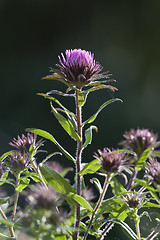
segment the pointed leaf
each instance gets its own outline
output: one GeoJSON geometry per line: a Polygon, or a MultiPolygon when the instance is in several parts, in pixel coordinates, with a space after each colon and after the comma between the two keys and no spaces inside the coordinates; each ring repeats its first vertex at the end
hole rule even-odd
{"type": "Polygon", "coordinates": [[[150,191],[151,194],[160,205],[160,200],[156,193],[156,189],[155,189],[151,186],[144,180],[139,179],[135,179],[134,181],[141,185],[142,186],[143,186],[150,191]]]}
{"type": "Polygon", "coordinates": [[[71,137],[72,138],[76,141],[80,141],[80,137],[79,136],[76,132],[73,127],[73,124],[72,126],[68,120],[67,122],[67,119],[62,115],[58,112],[57,111],[53,106],[51,102],[51,105],[52,111],[54,115],[64,129],[71,137]]]}
{"type": "Polygon", "coordinates": [[[23,189],[27,187],[30,181],[30,180],[26,178],[25,180],[24,178],[16,188],[15,190],[18,192],[22,192],[23,189]]]}
{"type": "Polygon", "coordinates": [[[10,198],[8,197],[4,197],[6,198],[0,198],[0,205],[5,204],[8,202],[9,202],[10,198]]]}
{"type": "Polygon", "coordinates": [[[72,198],[83,207],[88,210],[92,212],[93,210],[90,204],[82,197],[74,193],[69,193],[68,196],[70,196],[72,198]]]}
{"type": "Polygon", "coordinates": [[[140,157],[136,163],[135,170],[138,171],[142,169],[144,165],[144,163],[147,159],[148,158],[148,154],[154,149],[150,148],[148,149],[147,149],[142,153],[140,157]]]}
{"type": "Polygon", "coordinates": [[[55,98],[47,94],[38,93],[38,95],[42,96],[53,101],[59,105],[64,111],[67,115],[69,118],[71,116],[76,117],[74,113],[70,111],[59,102],[61,101],[59,101],[55,98]]]}
{"type": "Polygon", "coordinates": [[[104,108],[111,103],[116,102],[114,101],[118,101],[122,102],[122,100],[117,98],[113,98],[115,99],[111,99],[101,105],[97,112],[91,116],[88,120],[87,120],[81,125],[84,125],[88,123],[92,123],[96,118],[98,115],[102,110],[104,108]]]}
{"type": "Polygon", "coordinates": [[[48,183],[54,187],[56,191],[61,193],[66,194],[71,193],[69,192],[75,193],[75,189],[70,185],[68,181],[55,171],[53,169],[46,165],[45,164],[43,165],[40,164],[40,169],[42,174],[48,183]]]}
{"type": "Polygon", "coordinates": [[[99,179],[95,178],[91,178],[93,179],[90,179],[90,181],[93,185],[94,183],[96,187],[100,194],[101,194],[103,190],[100,182],[99,179]]]}
{"type": "Polygon", "coordinates": [[[89,145],[87,144],[91,144],[92,140],[92,132],[93,128],[97,133],[98,129],[96,126],[91,125],[85,132],[85,143],[83,144],[83,148],[85,148],[89,145]]]}
{"type": "Polygon", "coordinates": [[[79,173],[80,176],[84,176],[82,175],[89,173],[94,173],[99,169],[101,168],[101,165],[98,159],[96,159],[92,161],[86,165],[85,166],[79,173]]]}
{"type": "Polygon", "coordinates": [[[65,235],[61,234],[58,235],[57,233],[54,238],[54,240],[66,240],[67,239],[65,235]]]}
{"type": "Polygon", "coordinates": [[[40,136],[53,142],[60,150],[68,159],[73,161],[74,163],[75,161],[75,159],[61,146],[55,139],[51,134],[45,131],[40,129],[29,128],[25,130],[28,132],[30,132],[35,133],[40,136]]]}
{"type": "Polygon", "coordinates": [[[14,150],[10,151],[9,151],[5,153],[0,157],[0,161],[4,160],[7,156],[16,151],[14,150]]]}
{"type": "Polygon", "coordinates": [[[44,163],[53,156],[55,155],[59,155],[57,154],[62,155],[60,152],[55,152],[53,153],[48,155],[42,162],[42,165],[44,163]]]}
{"type": "Polygon", "coordinates": [[[100,84],[97,86],[93,87],[88,90],[84,91],[87,92],[91,92],[102,89],[106,88],[112,90],[112,91],[116,91],[119,90],[115,87],[110,85],[106,85],[102,84],[104,85],[100,84]]]}

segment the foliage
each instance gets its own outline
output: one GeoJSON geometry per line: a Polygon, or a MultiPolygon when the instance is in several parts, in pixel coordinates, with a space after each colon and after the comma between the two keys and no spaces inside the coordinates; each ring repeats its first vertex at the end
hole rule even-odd
{"type": "Polygon", "coordinates": [[[158,213],[152,215],[152,210],[160,208],[159,192],[160,188],[160,163],[156,160],[160,155],[160,151],[154,149],[160,145],[156,136],[147,129],[142,129],[132,130],[124,134],[125,141],[121,142],[122,149],[110,149],[106,147],[94,154],[92,161],[88,162],[82,159],[82,153],[92,142],[92,137],[93,130],[97,131],[98,129],[95,125],[91,125],[95,120],[103,109],[111,103],[123,101],[117,98],[110,99],[104,102],[94,114],[87,119],[83,120],[81,111],[87,100],[88,95],[95,91],[109,89],[113,91],[118,89],[108,84],[110,80],[98,80],[109,78],[108,74],[101,74],[101,66],[93,61],[93,54],[83,51],[79,49],[67,52],[67,57],[72,63],[68,64],[63,55],[59,65],[60,70],[56,70],[52,69],[53,74],[44,78],[46,79],[55,79],[64,83],[68,88],[65,94],[58,90],[53,90],[45,94],[39,92],[39,95],[49,100],[52,112],[60,125],[77,144],[76,157],[73,157],[51,134],[44,130],[32,128],[25,129],[28,133],[26,138],[23,134],[21,138],[15,139],[10,144],[14,149],[3,154],[0,158],[0,185],[3,190],[3,185],[9,185],[13,188],[14,200],[11,195],[0,198],[0,212],[1,216],[0,223],[0,233],[1,239],[20,239],[21,233],[25,234],[25,239],[39,240],[41,239],[70,240],[87,239],[91,236],[99,240],[107,238],[107,234],[117,223],[130,239],[135,240],[145,239],[148,240],[154,239],[159,233],[160,227],[160,217],[158,213]],[[68,168],[64,169],[61,165],[53,161],[52,157],[58,154],[61,154],[63,158],[71,160],[75,168],[74,175],[75,176],[73,185],[65,175],[74,169],[68,168]],[[50,153],[38,165],[37,154],[43,150],[38,150],[44,143],[43,139],[48,140],[55,144],[60,152],[50,153]],[[147,218],[151,219],[150,215],[155,216],[153,220],[158,222],[154,229],[149,229],[151,232],[142,237],[141,228],[141,219],[147,218]],[[65,97],[72,97],[75,101],[75,111],[68,110],[58,99],[52,96],[56,94],[65,97]],[[24,206],[19,211],[19,197],[25,196],[26,207],[24,206]],[[88,177],[96,194],[94,194],[92,189],[85,185],[88,177]],[[42,138],[37,143],[37,136],[42,138]],[[134,226],[129,224],[134,221],[134,226]]]}

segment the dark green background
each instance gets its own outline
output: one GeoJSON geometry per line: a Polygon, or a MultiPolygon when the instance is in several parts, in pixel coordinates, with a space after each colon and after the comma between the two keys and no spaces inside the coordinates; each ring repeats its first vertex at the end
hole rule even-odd
{"type": "MultiPolygon", "coordinates": [[[[160,63],[160,0],[136,0],[132,1],[124,0],[75,1],[71,0],[20,0],[0,0],[0,73],[1,81],[0,104],[0,152],[1,154],[10,149],[8,143],[14,137],[24,132],[27,127],[34,127],[46,130],[53,134],[55,137],[70,153],[75,154],[75,144],[63,131],[51,113],[48,101],[35,94],[39,92],[46,92],[53,89],[66,90],[63,85],[54,81],[42,81],[41,78],[49,73],[49,66],[54,67],[58,60],[57,56],[67,49],[80,48],[94,52],[96,60],[103,65],[105,71],[109,70],[117,81],[115,85],[120,90],[113,95],[120,98],[124,101],[123,104],[117,102],[111,105],[102,112],[97,119],[94,124],[98,126],[99,130],[98,134],[94,133],[93,145],[88,147],[84,155],[84,161],[88,161],[92,160],[93,152],[99,148],[108,147],[117,147],[117,143],[122,140],[122,136],[125,130],[132,128],[141,127],[148,128],[160,134],[160,93],[159,95],[160,85],[159,69],[160,63]]],[[[104,90],[90,94],[84,110],[84,119],[88,118],[105,101],[112,97],[112,93],[104,90]]],[[[70,99],[59,98],[66,106],[72,110],[74,109],[74,101],[70,99]]],[[[47,142],[46,147],[50,153],[57,150],[55,146],[47,142]]],[[[68,160],[60,158],[64,165],[72,165],[68,160]]]]}

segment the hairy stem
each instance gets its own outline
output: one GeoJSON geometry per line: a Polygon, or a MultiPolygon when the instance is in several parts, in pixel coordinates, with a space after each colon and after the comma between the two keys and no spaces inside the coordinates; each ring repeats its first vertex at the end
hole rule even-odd
{"type": "Polygon", "coordinates": [[[157,231],[152,231],[150,235],[145,239],[147,240],[152,240],[160,233],[158,232],[160,229],[160,224],[158,224],[158,226],[156,228],[157,231]]]}
{"type": "Polygon", "coordinates": [[[101,234],[101,236],[97,239],[99,240],[103,239],[107,232],[111,231],[110,230],[114,225],[114,223],[112,222],[108,223],[107,225],[101,234]]]}
{"type": "MultiPolygon", "coordinates": [[[[81,164],[82,146],[82,125],[81,121],[82,117],[82,108],[83,107],[79,106],[78,91],[76,91],[75,96],[76,111],[77,125],[77,132],[80,137],[81,140],[77,141],[77,145],[76,160],[76,165],[77,189],[77,195],[81,195],[81,178],[79,174],[79,173],[81,170],[81,164]]],[[[75,226],[76,230],[75,234],[73,238],[74,240],[78,240],[78,230],[80,223],[80,204],[77,205],[76,214],[76,222],[75,226]]]]}
{"type": "Polygon", "coordinates": [[[92,226],[93,221],[96,214],[103,200],[108,187],[110,181],[112,177],[112,174],[108,174],[105,180],[105,181],[102,192],[100,196],[96,206],[93,212],[89,223],[88,226],[87,230],[83,238],[83,240],[86,240],[87,237],[90,229],[92,226]]]}

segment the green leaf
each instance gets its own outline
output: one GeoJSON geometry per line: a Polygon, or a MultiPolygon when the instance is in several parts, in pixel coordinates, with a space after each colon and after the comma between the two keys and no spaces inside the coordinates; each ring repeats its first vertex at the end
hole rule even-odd
{"type": "Polygon", "coordinates": [[[15,226],[14,225],[14,223],[6,220],[4,219],[0,219],[0,223],[7,225],[9,227],[15,226]]]}
{"type": "Polygon", "coordinates": [[[65,107],[55,98],[49,95],[40,93],[38,95],[42,96],[53,101],[59,105],[63,110],[64,113],[65,111],[65,114],[69,117],[67,118],[73,119],[70,117],[74,117],[75,119],[76,115],[72,112],[70,111],[65,107]]]}
{"type": "Polygon", "coordinates": [[[72,138],[76,141],[80,141],[81,140],[79,136],[76,132],[73,127],[73,125],[71,125],[69,121],[62,115],[58,112],[57,111],[53,106],[51,102],[50,103],[52,110],[53,113],[56,118],[64,129],[70,136],[72,138]]]}
{"type": "Polygon", "coordinates": [[[25,178],[25,180],[24,178],[16,188],[15,190],[18,192],[22,192],[23,189],[27,187],[30,181],[29,179],[25,178]]]}
{"type": "Polygon", "coordinates": [[[99,84],[99,85],[93,87],[83,92],[91,92],[102,89],[106,88],[112,90],[113,91],[117,91],[118,89],[117,88],[110,85],[99,84]]]}
{"type": "Polygon", "coordinates": [[[63,155],[59,152],[55,152],[53,153],[48,155],[42,162],[43,165],[48,159],[50,159],[52,156],[59,155],[57,154],[61,155],[63,155]]]}
{"type": "Polygon", "coordinates": [[[56,233],[54,239],[55,240],[66,240],[66,236],[62,234],[57,235],[56,233]]]}
{"type": "Polygon", "coordinates": [[[36,182],[41,182],[41,178],[40,177],[37,173],[33,172],[25,172],[26,176],[19,178],[22,180],[29,177],[31,178],[36,182]]]}
{"type": "Polygon", "coordinates": [[[120,225],[127,234],[132,240],[138,240],[137,236],[134,232],[128,225],[128,224],[125,223],[125,222],[118,219],[112,219],[111,222],[115,223],[120,225]]]}
{"type": "Polygon", "coordinates": [[[120,182],[114,177],[113,176],[111,183],[110,184],[112,188],[113,193],[115,196],[119,196],[120,194],[128,192],[126,190],[120,182]]]}
{"type": "Polygon", "coordinates": [[[93,211],[93,210],[90,204],[82,197],[74,193],[69,193],[68,196],[72,198],[83,207],[91,212],[93,211]]]}
{"type": "Polygon", "coordinates": [[[120,220],[124,221],[127,216],[129,211],[128,207],[125,203],[124,199],[120,196],[118,197],[113,197],[109,199],[104,200],[101,205],[100,210],[101,211],[97,214],[96,219],[102,215],[104,213],[110,213],[110,217],[112,218],[116,218],[120,220]]]}
{"type": "Polygon", "coordinates": [[[116,101],[118,101],[122,102],[122,100],[118,98],[113,98],[115,99],[111,99],[101,105],[97,112],[90,117],[89,119],[84,122],[83,122],[82,126],[83,126],[88,123],[92,123],[96,118],[98,115],[102,110],[104,108],[108,105],[116,101]]]}
{"type": "Polygon", "coordinates": [[[93,185],[94,183],[96,187],[100,194],[101,194],[103,190],[100,182],[99,179],[95,178],[91,178],[93,179],[90,179],[90,181],[93,185]]]}
{"type": "Polygon", "coordinates": [[[45,164],[43,165],[39,164],[41,165],[39,166],[42,174],[48,183],[55,188],[56,191],[64,194],[67,194],[71,192],[71,193],[75,193],[75,189],[68,183],[68,181],[59,174],[53,170],[53,169],[46,165],[45,164]]]}
{"type": "Polygon", "coordinates": [[[110,215],[111,218],[116,218],[120,220],[124,221],[128,215],[129,211],[128,207],[125,205],[121,205],[123,206],[117,206],[116,209],[113,210],[110,215]]]}
{"type": "Polygon", "coordinates": [[[4,204],[8,202],[9,202],[10,198],[8,197],[4,198],[0,198],[0,205],[4,204]]]}
{"type": "Polygon", "coordinates": [[[155,189],[151,186],[144,180],[138,179],[134,179],[134,181],[141,185],[142,186],[143,186],[150,191],[151,194],[160,205],[160,200],[156,193],[156,189],[155,189]]]}
{"type": "Polygon", "coordinates": [[[143,204],[143,207],[151,207],[160,208],[160,205],[153,203],[149,202],[145,202],[147,203],[143,204]]]}
{"type": "Polygon", "coordinates": [[[136,163],[135,168],[136,171],[138,171],[142,169],[144,165],[144,163],[147,159],[148,158],[148,154],[154,149],[150,148],[148,149],[147,149],[142,153],[140,157],[136,163]]]}
{"type": "Polygon", "coordinates": [[[0,161],[4,160],[7,156],[16,151],[14,150],[10,151],[9,151],[5,153],[0,157],[0,161]]]}
{"type": "Polygon", "coordinates": [[[4,183],[9,184],[15,187],[15,184],[11,182],[15,182],[14,181],[13,179],[1,180],[0,178],[0,186],[4,184],[4,183]]]}
{"type": "Polygon", "coordinates": [[[68,159],[73,161],[74,162],[76,161],[63,147],[59,144],[51,134],[45,131],[40,129],[29,128],[25,130],[28,132],[31,132],[36,134],[40,136],[53,142],[60,150],[68,159]]]}
{"type": "Polygon", "coordinates": [[[85,175],[83,174],[92,173],[90,174],[94,173],[101,168],[101,164],[100,164],[98,159],[96,159],[92,161],[86,165],[85,166],[79,173],[80,177],[81,176],[85,175]]]}
{"type": "Polygon", "coordinates": [[[85,142],[82,147],[85,148],[89,145],[87,144],[91,144],[92,140],[92,132],[93,128],[97,133],[98,129],[96,126],[92,125],[85,131],[85,142]]]}

